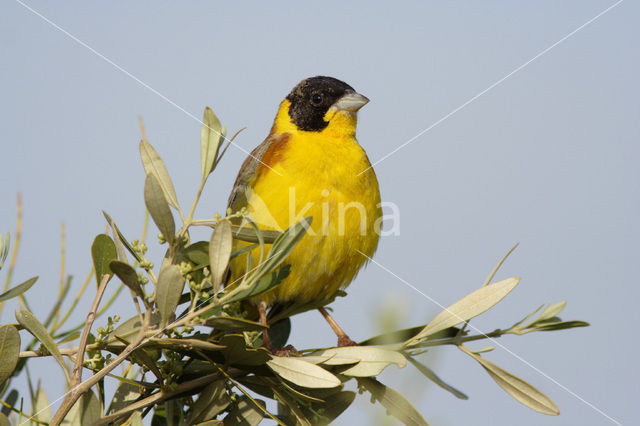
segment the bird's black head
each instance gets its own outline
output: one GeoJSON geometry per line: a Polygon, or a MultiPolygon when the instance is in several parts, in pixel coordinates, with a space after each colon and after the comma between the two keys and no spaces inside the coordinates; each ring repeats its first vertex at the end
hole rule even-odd
{"type": "Polygon", "coordinates": [[[290,93],[286,99],[290,101],[291,105],[289,111],[289,116],[291,120],[300,130],[311,131],[320,131],[327,127],[329,123],[324,120],[325,115],[331,106],[347,93],[355,93],[354,89],[347,84],[335,78],[323,76],[318,76],[305,79],[298,84],[290,93]]]}

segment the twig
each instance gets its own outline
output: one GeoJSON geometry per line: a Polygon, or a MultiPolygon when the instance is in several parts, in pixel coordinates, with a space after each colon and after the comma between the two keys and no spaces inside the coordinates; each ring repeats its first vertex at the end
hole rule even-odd
{"type": "Polygon", "coordinates": [[[73,388],[82,381],[82,366],[87,343],[91,328],[96,316],[96,312],[109,281],[112,276],[108,274],[103,274],[98,290],[91,309],[88,314],[79,345],[77,358],[72,373],[72,380],[69,388],[73,388]]]}
{"type": "Polygon", "coordinates": [[[219,379],[221,375],[218,373],[214,373],[189,381],[181,383],[172,391],[162,390],[150,396],[135,402],[116,412],[97,421],[94,426],[108,425],[121,417],[133,412],[169,399],[175,396],[188,391],[208,384],[219,379]]]}
{"type": "Polygon", "coordinates": [[[136,350],[144,339],[145,335],[150,323],[151,315],[151,311],[146,311],[145,316],[144,323],[136,337],[122,352],[107,365],[98,372],[85,381],[75,387],[71,388],[58,410],[51,421],[49,426],[59,426],[69,411],[73,406],[81,395],[88,391],[93,386],[97,383],[111,371],[123,362],[132,352],[136,350]]]}
{"type": "MultiPolygon", "coordinates": [[[[3,290],[3,293],[8,290],[15,266],[19,247],[21,239],[23,218],[23,209],[22,196],[19,192],[17,195],[17,210],[16,227],[16,231],[14,239],[14,245],[12,251],[8,269],[6,279],[3,290]]],[[[4,306],[4,302],[0,302],[0,316],[4,306]]]]}

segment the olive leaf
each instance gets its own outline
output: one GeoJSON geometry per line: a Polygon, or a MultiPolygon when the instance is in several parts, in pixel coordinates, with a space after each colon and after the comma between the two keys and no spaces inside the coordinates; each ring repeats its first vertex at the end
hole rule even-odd
{"type": "Polygon", "coordinates": [[[268,327],[260,323],[240,318],[221,316],[212,317],[205,320],[204,325],[215,328],[215,329],[233,332],[246,331],[261,331],[268,327]]]}
{"type": "Polygon", "coordinates": [[[559,409],[551,399],[531,385],[523,380],[506,371],[463,346],[458,346],[461,350],[469,355],[473,358],[488,372],[491,377],[499,386],[520,403],[538,412],[549,415],[559,415],[559,409]]]}
{"type": "Polygon", "coordinates": [[[408,426],[428,426],[428,424],[422,416],[401,394],[379,382],[379,381],[373,378],[358,378],[358,384],[366,389],[382,406],[386,408],[389,413],[408,426]]]}
{"type": "Polygon", "coordinates": [[[103,275],[113,275],[109,267],[109,263],[113,260],[117,259],[117,254],[115,245],[112,239],[107,234],[98,234],[95,238],[92,244],[91,249],[92,258],[95,271],[95,277],[98,285],[100,285],[103,275]]]}
{"type": "Polygon", "coordinates": [[[184,285],[185,281],[178,266],[167,264],[161,268],[158,278],[156,303],[162,318],[160,324],[161,328],[167,325],[167,324],[173,316],[178,304],[184,285]]]}
{"type": "Polygon", "coordinates": [[[314,352],[313,356],[327,358],[320,363],[327,365],[334,365],[355,364],[355,365],[340,373],[348,376],[359,377],[365,377],[376,376],[381,373],[383,369],[392,364],[396,364],[400,368],[406,367],[406,359],[401,353],[386,349],[369,346],[364,347],[354,346],[346,347],[335,348],[314,352]]]}
{"type": "MultiPolygon", "coordinates": [[[[242,241],[254,243],[259,243],[259,238],[256,234],[254,229],[251,227],[233,225],[231,226],[233,233],[233,238],[242,241]]],[[[261,236],[265,244],[271,244],[275,241],[282,235],[282,231],[268,230],[261,230],[261,236]]]]}
{"type": "Polygon", "coordinates": [[[18,330],[13,325],[4,325],[0,327],[0,387],[12,375],[19,360],[20,346],[20,338],[18,330]]]}
{"type": "Polygon", "coordinates": [[[445,329],[470,319],[484,312],[492,307],[502,300],[519,282],[519,278],[509,278],[504,280],[484,286],[462,298],[462,299],[446,308],[433,318],[422,331],[415,336],[404,343],[405,347],[417,344],[426,337],[445,329]]]}
{"type": "Polygon", "coordinates": [[[1,270],[5,262],[9,252],[10,242],[10,233],[7,233],[4,240],[3,240],[0,235],[0,268],[1,270]]]}
{"type": "Polygon", "coordinates": [[[1,294],[0,295],[0,302],[7,300],[20,295],[27,291],[27,290],[33,286],[38,279],[38,276],[31,278],[24,282],[16,286],[1,294]]]}
{"type": "Polygon", "coordinates": [[[144,294],[138,280],[138,276],[134,268],[126,263],[116,260],[112,260],[109,264],[111,271],[128,287],[138,296],[141,298],[144,298],[144,294]]]}
{"type": "Polygon", "coordinates": [[[152,174],[157,180],[161,187],[167,202],[176,209],[179,209],[175,190],[165,165],[157,152],[149,142],[145,140],[141,140],[140,145],[140,152],[143,165],[146,175],[152,174]]]}
{"type": "Polygon", "coordinates": [[[421,363],[412,357],[408,357],[409,361],[426,377],[442,388],[448,391],[453,394],[456,398],[467,400],[468,396],[445,382],[437,376],[435,372],[425,365],[421,363]]]}
{"type": "Polygon", "coordinates": [[[344,391],[332,395],[325,399],[324,404],[322,404],[323,411],[322,412],[322,418],[314,425],[327,425],[335,419],[347,409],[352,404],[356,397],[356,393],[351,391],[344,391]]]}
{"type": "Polygon", "coordinates": [[[219,120],[210,107],[206,107],[204,112],[200,143],[201,147],[201,158],[202,178],[205,179],[213,170],[218,154],[221,142],[225,139],[226,128],[224,131],[219,120]]]}
{"type": "Polygon", "coordinates": [[[42,388],[38,387],[32,409],[32,416],[37,419],[48,424],[52,418],[51,405],[47,396],[45,392],[42,388]]]}
{"type": "Polygon", "coordinates": [[[267,361],[267,365],[277,374],[281,377],[299,386],[310,388],[332,388],[341,385],[341,381],[331,373],[324,369],[316,365],[299,358],[295,358],[272,356],[271,360],[267,361]]]}
{"type": "Polygon", "coordinates": [[[211,278],[213,290],[213,294],[217,294],[219,291],[228,266],[232,250],[232,233],[230,224],[228,220],[221,220],[216,226],[211,236],[209,248],[209,257],[211,278]]]}
{"type": "Polygon", "coordinates": [[[266,409],[266,404],[263,400],[254,399],[255,403],[259,404],[261,408],[257,407],[254,403],[243,397],[234,407],[224,419],[224,426],[256,426],[262,421],[264,413],[266,409]]]}
{"type": "Polygon", "coordinates": [[[66,377],[67,383],[70,383],[70,376],[61,354],[53,339],[46,329],[30,311],[24,309],[15,312],[15,315],[17,322],[30,332],[51,354],[61,367],[66,377]]]}
{"type": "Polygon", "coordinates": [[[289,270],[282,267],[278,275],[274,275],[274,268],[281,264],[304,236],[312,221],[312,217],[306,217],[306,218],[288,228],[276,238],[271,247],[266,259],[262,264],[258,265],[242,285],[237,287],[228,293],[221,299],[221,303],[229,303],[258,295],[270,289],[277,284],[288,275],[289,270]],[[270,277],[262,277],[270,271],[273,271],[270,277]],[[263,278],[269,278],[266,282],[263,278]],[[286,276],[282,276],[285,272],[286,276]]]}
{"type": "Polygon", "coordinates": [[[164,194],[161,186],[157,178],[152,174],[147,174],[145,182],[144,193],[145,204],[149,212],[155,223],[169,244],[173,244],[175,237],[175,223],[166,198],[164,194]]]}
{"type": "MultiPolygon", "coordinates": [[[[111,342],[117,337],[128,339],[137,334],[140,330],[142,326],[142,319],[138,314],[132,317],[120,323],[120,324],[114,331],[109,334],[107,338],[107,342],[111,342]]],[[[150,326],[157,326],[161,320],[161,315],[157,312],[151,313],[150,326]]]]}
{"type": "MultiPolygon", "coordinates": [[[[16,389],[12,389],[7,395],[3,397],[3,400],[8,404],[2,406],[1,410],[0,410],[2,414],[6,416],[10,415],[11,411],[12,411],[10,407],[14,407],[16,404],[20,395],[18,391],[16,389]]],[[[0,425],[4,426],[1,423],[0,424],[0,425]]]]}
{"type": "Polygon", "coordinates": [[[93,391],[89,390],[83,394],[74,405],[65,418],[62,424],[70,424],[74,426],[89,425],[93,424],[101,418],[101,408],[100,403],[93,391]]]}
{"type": "Polygon", "coordinates": [[[126,373],[124,379],[127,381],[121,381],[116,389],[111,403],[107,412],[113,413],[125,407],[139,398],[141,390],[140,386],[129,381],[129,380],[133,381],[138,376],[139,372],[134,368],[130,368],[128,372],[126,373]]]}
{"type": "Polygon", "coordinates": [[[255,283],[253,284],[248,280],[249,287],[246,286],[238,287],[220,299],[220,303],[226,304],[250,298],[258,295],[270,290],[284,280],[290,274],[290,265],[285,265],[272,272],[268,275],[261,278],[255,283]]]}
{"type": "MultiPolygon", "coordinates": [[[[139,254],[135,251],[131,245],[126,239],[117,226],[109,214],[102,210],[102,212],[105,218],[115,234],[115,239],[121,242],[124,246],[132,255],[138,262],[143,261],[139,254]]],[[[125,258],[120,258],[120,260],[126,261],[126,255],[125,258]]],[[[120,253],[118,250],[119,255],[120,257],[120,253]]]]}
{"type": "Polygon", "coordinates": [[[189,425],[199,423],[211,419],[225,409],[229,405],[231,401],[226,391],[225,381],[219,380],[208,385],[199,395],[197,400],[190,410],[190,413],[184,423],[189,425]]]}

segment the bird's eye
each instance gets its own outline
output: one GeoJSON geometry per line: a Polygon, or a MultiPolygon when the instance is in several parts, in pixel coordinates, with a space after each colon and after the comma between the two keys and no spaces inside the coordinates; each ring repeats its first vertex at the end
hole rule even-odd
{"type": "Polygon", "coordinates": [[[311,103],[314,105],[319,105],[322,103],[323,99],[323,98],[322,94],[316,93],[311,95],[311,103]]]}

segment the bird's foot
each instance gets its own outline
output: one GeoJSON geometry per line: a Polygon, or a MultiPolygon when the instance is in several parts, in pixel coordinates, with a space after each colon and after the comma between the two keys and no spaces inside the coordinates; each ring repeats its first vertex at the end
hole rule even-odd
{"type": "Polygon", "coordinates": [[[295,347],[291,345],[288,345],[282,348],[278,349],[277,349],[273,347],[269,348],[267,346],[267,348],[272,354],[276,356],[283,357],[297,356],[300,354],[299,353],[295,347]]]}
{"type": "Polygon", "coordinates": [[[338,347],[355,346],[357,346],[357,343],[353,341],[346,335],[342,335],[338,336],[338,347]]]}

